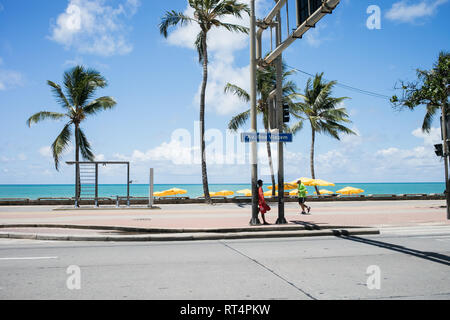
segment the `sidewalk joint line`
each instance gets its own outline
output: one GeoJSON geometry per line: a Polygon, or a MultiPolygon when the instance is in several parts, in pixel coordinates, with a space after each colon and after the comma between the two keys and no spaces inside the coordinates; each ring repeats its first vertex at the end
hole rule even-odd
{"type": "Polygon", "coordinates": [[[254,262],[273,274],[296,289],[301,292],[308,297],[313,300],[317,300],[317,299],[300,288],[295,285],[295,284],[284,278],[280,275],[278,274],[274,271],[258,261],[257,260],[250,257],[237,249],[236,249],[222,241],[218,241],[225,246],[243,256],[254,262]]]}

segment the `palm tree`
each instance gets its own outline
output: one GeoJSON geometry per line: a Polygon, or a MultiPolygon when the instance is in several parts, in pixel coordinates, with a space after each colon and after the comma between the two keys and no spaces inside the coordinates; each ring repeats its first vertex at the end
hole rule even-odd
{"type": "Polygon", "coordinates": [[[205,128],[204,120],[205,110],[205,98],[208,75],[208,60],[207,39],[208,33],[213,27],[220,28],[224,28],[229,31],[236,32],[248,33],[248,28],[240,25],[225,23],[219,20],[227,16],[234,16],[238,18],[242,18],[242,13],[247,12],[250,16],[250,11],[248,5],[240,3],[235,0],[188,0],[189,5],[194,11],[193,18],[182,13],[174,11],[168,11],[162,18],[159,26],[160,32],[167,39],[169,27],[178,25],[182,26],[189,23],[195,23],[199,25],[200,31],[196,38],[195,45],[198,52],[199,61],[203,66],[203,79],[201,87],[200,102],[200,126],[201,160],[203,187],[206,203],[213,203],[210,198],[208,184],[206,165],[206,157],[204,136],[205,128]]]}
{"type": "MultiPolygon", "coordinates": [[[[304,95],[302,94],[303,102],[297,102],[293,108],[295,117],[300,119],[299,124],[295,124],[291,129],[294,134],[301,128],[301,124],[304,119],[303,114],[309,122],[311,126],[312,137],[310,155],[311,178],[315,179],[314,163],[314,150],[316,133],[324,133],[340,141],[339,133],[350,134],[357,134],[342,123],[352,123],[348,118],[347,110],[343,107],[339,107],[343,100],[350,98],[346,97],[337,98],[331,97],[332,89],[337,82],[336,81],[326,82],[322,82],[323,72],[315,76],[314,80],[308,79],[304,95]]],[[[317,186],[315,187],[317,194],[320,194],[317,186]]]]}
{"type": "MultiPolygon", "coordinates": [[[[276,86],[276,68],[272,65],[264,70],[257,70],[256,77],[257,84],[256,87],[259,98],[257,101],[257,114],[262,114],[264,127],[267,134],[269,127],[268,119],[269,117],[269,96],[276,86]]],[[[293,105],[292,98],[295,94],[296,90],[296,86],[294,82],[285,79],[296,72],[292,70],[288,71],[283,70],[283,90],[284,102],[293,105]]],[[[246,123],[250,116],[250,109],[249,109],[233,117],[228,124],[228,128],[231,130],[236,131],[246,123]]],[[[224,93],[232,93],[245,102],[250,102],[250,96],[248,92],[236,85],[227,83],[224,89],[224,93]]],[[[266,142],[269,165],[271,173],[272,191],[272,195],[275,195],[275,177],[273,167],[272,156],[270,142],[266,142]]],[[[290,129],[286,126],[284,126],[284,131],[289,133],[290,129]]],[[[286,69],[284,65],[282,69],[286,69]]],[[[297,131],[301,129],[297,127],[297,131]]]]}
{"type": "MultiPolygon", "coordinates": [[[[94,95],[97,88],[103,88],[107,86],[105,78],[100,75],[100,73],[92,69],[86,69],[81,66],[77,66],[64,73],[64,93],[61,86],[51,81],[47,82],[54,94],[58,103],[64,109],[65,113],[42,111],[31,116],[27,121],[29,128],[32,124],[48,119],[57,120],[65,118],[68,119],[62,130],[53,143],[51,147],[56,170],[58,171],[60,158],[64,150],[68,147],[72,134],[71,126],[74,125],[75,145],[75,161],[79,162],[79,157],[80,151],[83,158],[93,162],[95,157],[90,144],[80,126],[81,122],[88,116],[93,115],[100,111],[113,108],[116,104],[115,100],[111,97],[107,96],[102,97],[89,101],[94,95]]],[[[78,171],[78,164],[76,170],[78,171]]]]}

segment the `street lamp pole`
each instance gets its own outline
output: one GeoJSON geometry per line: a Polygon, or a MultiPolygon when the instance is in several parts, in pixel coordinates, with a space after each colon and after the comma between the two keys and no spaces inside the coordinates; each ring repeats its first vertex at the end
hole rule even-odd
{"type": "Polygon", "coordinates": [[[447,126],[447,112],[445,104],[443,104],[441,110],[442,110],[441,125],[442,130],[443,146],[444,163],[445,173],[445,184],[446,188],[445,191],[446,197],[446,201],[447,219],[450,219],[450,195],[449,184],[448,167],[448,163],[449,151],[447,141],[448,137],[447,126]]]}
{"type": "MultiPolygon", "coordinates": [[[[250,96],[251,108],[250,112],[251,124],[251,132],[257,133],[256,108],[256,38],[256,34],[255,30],[256,26],[255,9],[255,0],[251,0],[250,3],[250,96]]],[[[251,141],[251,168],[252,202],[252,217],[250,221],[250,225],[259,225],[260,223],[258,216],[258,201],[257,178],[257,141],[251,141]]]]}

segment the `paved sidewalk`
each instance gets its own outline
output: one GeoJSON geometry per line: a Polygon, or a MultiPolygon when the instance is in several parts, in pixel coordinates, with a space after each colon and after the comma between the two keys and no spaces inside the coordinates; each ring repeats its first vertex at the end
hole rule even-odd
{"type": "MultiPolygon", "coordinates": [[[[86,235],[95,236],[108,234],[113,235],[111,231],[67,229],[68,225],[85,226],[130,228],[165,229],[155,233],[166,233],[175,229],[195,229],[193,230],[181,230],[185,233],[196,234],[202,231],[208,231],[215,234],[226,231],[225,228],[233,228],[227,232],[244,232],[253,231],[249,224],[251,213],[251,205],[227,204],[217,204],[212,206],[195,204],[160,205],[160,209],[150,210],[144,207],[128,209],[124,208],[104,207],[100,210],[85,208],[78,210],[67,207],[0,207],[0,225],[16,225],[37,224],[40,228],[33,228],[34,234],[72,235],[86,235]],[[66,228],[47,228],[45,224],[56,225],[64,225],[66,228]]],[[[310,215],[301,215],[298,204],[292,203],[286,203],[285,215],[288,225],[274,225],[278,215],[277,206],[272,204],[272,209],[266,216],[266,220],[273,225],[257,227],[263,231],[272,232],[305,232],[305,226],[312,226],[316,229],[374,228],[400,226],[450,225],[450,220],[446,219],[445,200],[412,200],[410,201],[320,202],[309,203],[313,207],[310,215]]],[[[30,229],[17,226],[13,228],[2,228],[0,232],[29,233],[30,229]]],[[[172,232],[172,236],[180,235],[180,230],[176,232],[172,232]]],[[[131,233],[121,233],[123,237],[131,233]]]]}

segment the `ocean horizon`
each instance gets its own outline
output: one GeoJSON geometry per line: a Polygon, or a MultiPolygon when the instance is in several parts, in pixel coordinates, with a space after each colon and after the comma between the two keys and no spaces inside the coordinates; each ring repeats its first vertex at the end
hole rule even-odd
{"type": "MultiPolygon", "coordinates": [[[[335,186],[327,187],[320,187],[320,189],[326,189],[335,192],[340,189],[349,186],[359,188],[364,190],[364,194],[392,194],[443,193],[445,186],[445,182],[403,182],[381,183],[352,183],[336,183],[335,186]]],[[[33,199],[49,197],[73,197],[75,188],[74,184],[0,184],[0,198],[24,198],[33,199]]],[[[166,190],[174,187],[186,190],[187,194],[182,195],[193,198],[198,197],[203,195],[203,188],[202,184],[154,184],[154,192],[166,190]]],[[[126,184],[99,184],[99,197],[105,197],[126,196],[127,190],[126,184]]],[[[235,195],[239,195],[236,191],[244,189],[248,189],[251,187],[249,183],[235,184],[237,183],[223,183],[219,184],[209,184],[209,188],[210,192],[215,192],[225,190],[235,191],[235,195]]],[[[141,197],[148,197],[149,189],[149,184],[130,184],[130,196],[141,197]]],[[[315,188],[307,186],[308,194],[310,195],[314,194],[315,188]]],[[[271,184],[266,184],[263,189],[268,190],[267,186],[271,184]]]]}

